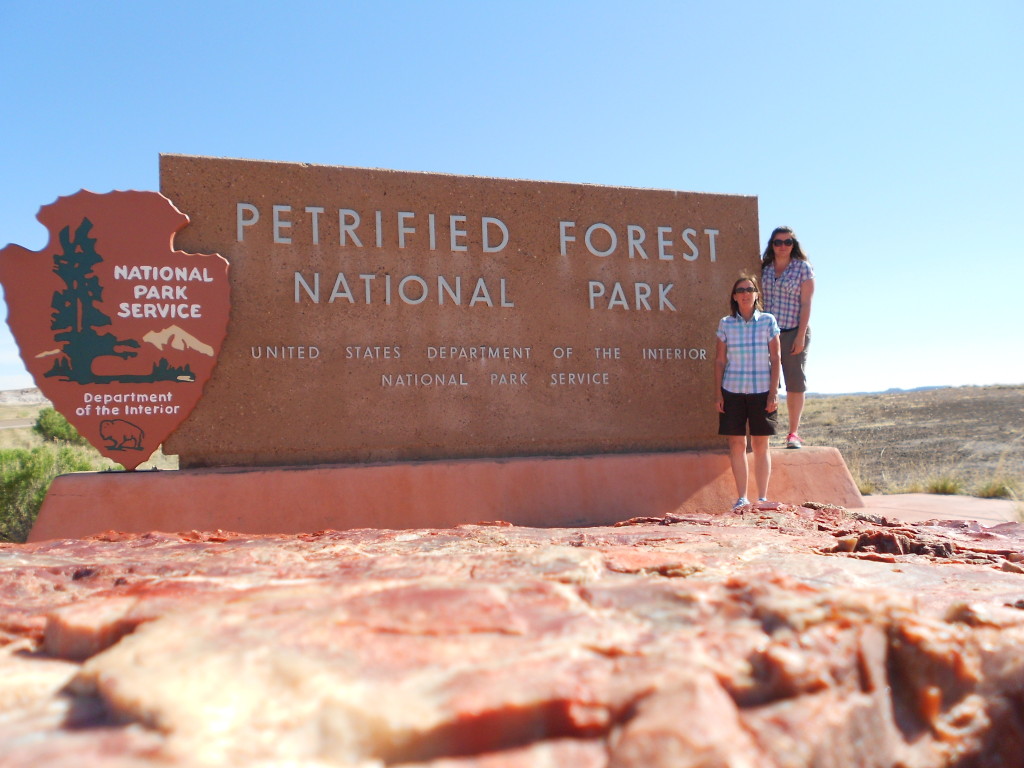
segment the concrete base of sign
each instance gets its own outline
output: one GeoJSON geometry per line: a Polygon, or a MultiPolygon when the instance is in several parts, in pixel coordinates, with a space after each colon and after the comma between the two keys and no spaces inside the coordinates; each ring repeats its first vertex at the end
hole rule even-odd
{"type": "MultiPolygon", "coordinates": [[[[556,458],[520,458],[361,465],[202,469],[124,473],[75,473],[54,479],[28,541],[84,537],[111,530],[126,532],[216,530],[261,534],[280,534],[361,528],[443,528],[461,524],[500,520],[522,526],[561,527],[606,525],[639,516],[661,516],[675,512],[726,512],[736,495],[727,452],[680,452],[556,458]]],[[[814,501],[858,509],[865,504],[837,448],[812,447],[797,451],[774,450],[771,499],[791,503],[814,501]]]]}

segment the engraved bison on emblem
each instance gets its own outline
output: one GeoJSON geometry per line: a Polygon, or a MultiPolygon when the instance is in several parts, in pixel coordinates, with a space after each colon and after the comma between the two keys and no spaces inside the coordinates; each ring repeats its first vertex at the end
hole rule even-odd
{"type": "Polygon", "coordinates": [[[127,450],[143,450],[144,431],[136,425],[123,419],[103,420],[100,424],[100,434],[106,445],[107,449],[116,451],[127,450]]]}

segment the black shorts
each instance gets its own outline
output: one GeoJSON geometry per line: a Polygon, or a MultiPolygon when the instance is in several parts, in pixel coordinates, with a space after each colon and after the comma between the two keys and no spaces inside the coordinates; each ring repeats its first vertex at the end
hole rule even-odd
{"type": "Polygon", "coordinates": [[[719,413],[719,435],[734,436],[746,435],[748,422],[751,436],[771,436],[776,434],[778,411],[766,412],[768,393],[742,394],[734,393],[721,389],[724,399],[724,413],[719,413]]]}

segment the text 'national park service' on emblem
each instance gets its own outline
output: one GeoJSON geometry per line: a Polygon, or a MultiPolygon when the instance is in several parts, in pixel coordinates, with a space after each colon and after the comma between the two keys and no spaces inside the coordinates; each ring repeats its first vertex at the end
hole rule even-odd
{"type": "Polygon", "coordinates": [[[8,306],[8,322],[26,366],[44,395],[101,453],[131,470],[144,462],[195,407],[214,366],[227,330],[230,291],[227,260],[218,255],[190,254],[173,250],[173,236],[190,221],[166,198],[156,192],[120,191],[101,194],[82,191],[41,208],[38,217],[51,233],[48,246],[37,253],[12,244],[0,251],[0,275],[8,306]]]}

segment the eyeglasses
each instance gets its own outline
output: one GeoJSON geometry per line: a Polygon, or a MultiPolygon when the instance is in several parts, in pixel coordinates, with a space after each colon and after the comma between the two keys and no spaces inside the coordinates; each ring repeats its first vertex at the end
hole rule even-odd
{"type": "Polygon", "coordinates": [[[792,246],[795,241],[793,238],[788,238],[784,239],[774,239],[771,244],[776,247],[787,246],[792,246]]]}
{"type": "Polygon", "coordinates": [[[734,289],[734,294],[751,293],[756,293],[757,289],[753,287],[742,287],[734,289]]]}

